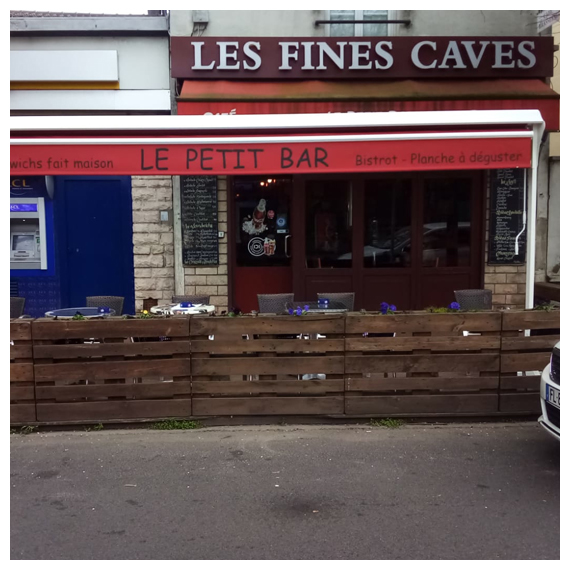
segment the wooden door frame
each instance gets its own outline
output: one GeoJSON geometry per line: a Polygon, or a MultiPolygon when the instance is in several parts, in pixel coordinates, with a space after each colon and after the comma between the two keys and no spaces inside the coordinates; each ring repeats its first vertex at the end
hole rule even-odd
{"type": "MultiPolygon", "coordinates": [[[[305,300],[306,275],[348,275],[352,276],[356,307],[362,304],[364,278],[368,275],[400,275],[407,274],[411,276],[411,306],[419,306],[421,287],[421,276],[426,272],[422,265],[423,225],[423,195],[424,181],[429,178],[471,178],[472,235],[470,279],[475,282],[477,274],[479,287],[484,283],[485,246],[485,218],[487,194],[487,177],[482,170],[448,171],[381,172],[375,173],[352,173],[292,175],[291,216],[293,291],[296,299],[305,300]],[[412,184],[411,223],[411,241],[413,256],[411,268],[365,268],[363,263],[364,233],[365,180],[395,179],[411,179],[412,184]],[[350,184],[353,202],[352,249],[353,263],[351,269],[310,269],[305,266],[306,219],[306,183],[313,180],[345,180],[350,184]]],[[[234,304],[235,230],[235,199],[233,189],[234,176],[227,176],[228,205],[228,300],[230,305],[234,304]]],[[[464,268],[445,268],[444,274],[466,273],[464,268]]]]}

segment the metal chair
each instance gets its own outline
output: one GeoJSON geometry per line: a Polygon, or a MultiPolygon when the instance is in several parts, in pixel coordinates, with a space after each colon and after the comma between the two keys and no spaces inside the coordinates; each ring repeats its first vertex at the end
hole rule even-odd
{"type": "Polygon", "coordinates": [[[492,310],[492,291],[488,289],[468,289],[466,290],[458,290],[454,291],[456,300],[462,310],[492,310]]]}
{"type": "Polygon", "coordinates": [[[122,315],[124,301],[124,297],[116,296],[91,296],[86,298],[86,307],[108,307],[114,310],[116,316],[122,315]]]}
{"type": "Polygon", "coordinates": [[[186,302],[194,304],[192,305],[199,304],[210,305],[210,295],[183,295],[181,296],[172,296],[172,303],[179,303],[186,302]]]}
{"type": "Polygon", "coordinates": [[[13,319],[21,317],[23,314],[25,303],[25,298],[21,297],[10,297],[10,318],[13,319]]]}
{"type": "Polygon", "coordinates": [[[282,314],[287,312],[287,303],[293,303],[294,297],[294,293],[287,293],[285,294],[258,294],[258,304],[260,313],[273,313],[282,314]]]}
{"type": "Polygon", "coordinates": [[[352,292],[347,292],[345,293],[318,293],[317,295],[319,299],[323,298],[327,299],[344,304],[348,311],[354,311],[354,298],[355,294],[352,292]]]}

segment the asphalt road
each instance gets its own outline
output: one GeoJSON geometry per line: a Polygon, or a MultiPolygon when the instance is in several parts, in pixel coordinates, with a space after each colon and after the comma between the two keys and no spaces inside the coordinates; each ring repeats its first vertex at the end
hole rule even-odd
{"type": "Polygon", "coordinates": [[[133,430],[90,432],[54,432],[11,436],[11,559],[559,559],[559,444],[533,423],[510,424],[459,424],[444,426],[409,425],[395,429],[348,426],[220,427],[188,431],[133,430]]]}

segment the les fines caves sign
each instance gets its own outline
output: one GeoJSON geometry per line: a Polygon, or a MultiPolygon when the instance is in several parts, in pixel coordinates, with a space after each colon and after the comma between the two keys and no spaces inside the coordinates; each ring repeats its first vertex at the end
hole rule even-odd
{"type": "Polygon", "coordinates": [[[172,76],[176,78],[211,79],[332,79],[447,78],[543,78],[553,76],[553,37],[439,37],[349,38],[265,38],[171,37],[172,61],[172,76]]]}

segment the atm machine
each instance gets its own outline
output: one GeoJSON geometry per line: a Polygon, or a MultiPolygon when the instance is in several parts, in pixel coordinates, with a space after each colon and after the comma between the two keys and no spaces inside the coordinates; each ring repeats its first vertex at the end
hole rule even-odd
{"type": "Polygon", "coordinates": [[[48,270],[46,230],[46,214],[44,197],[10,197],[10,270],[48,270]]]}

